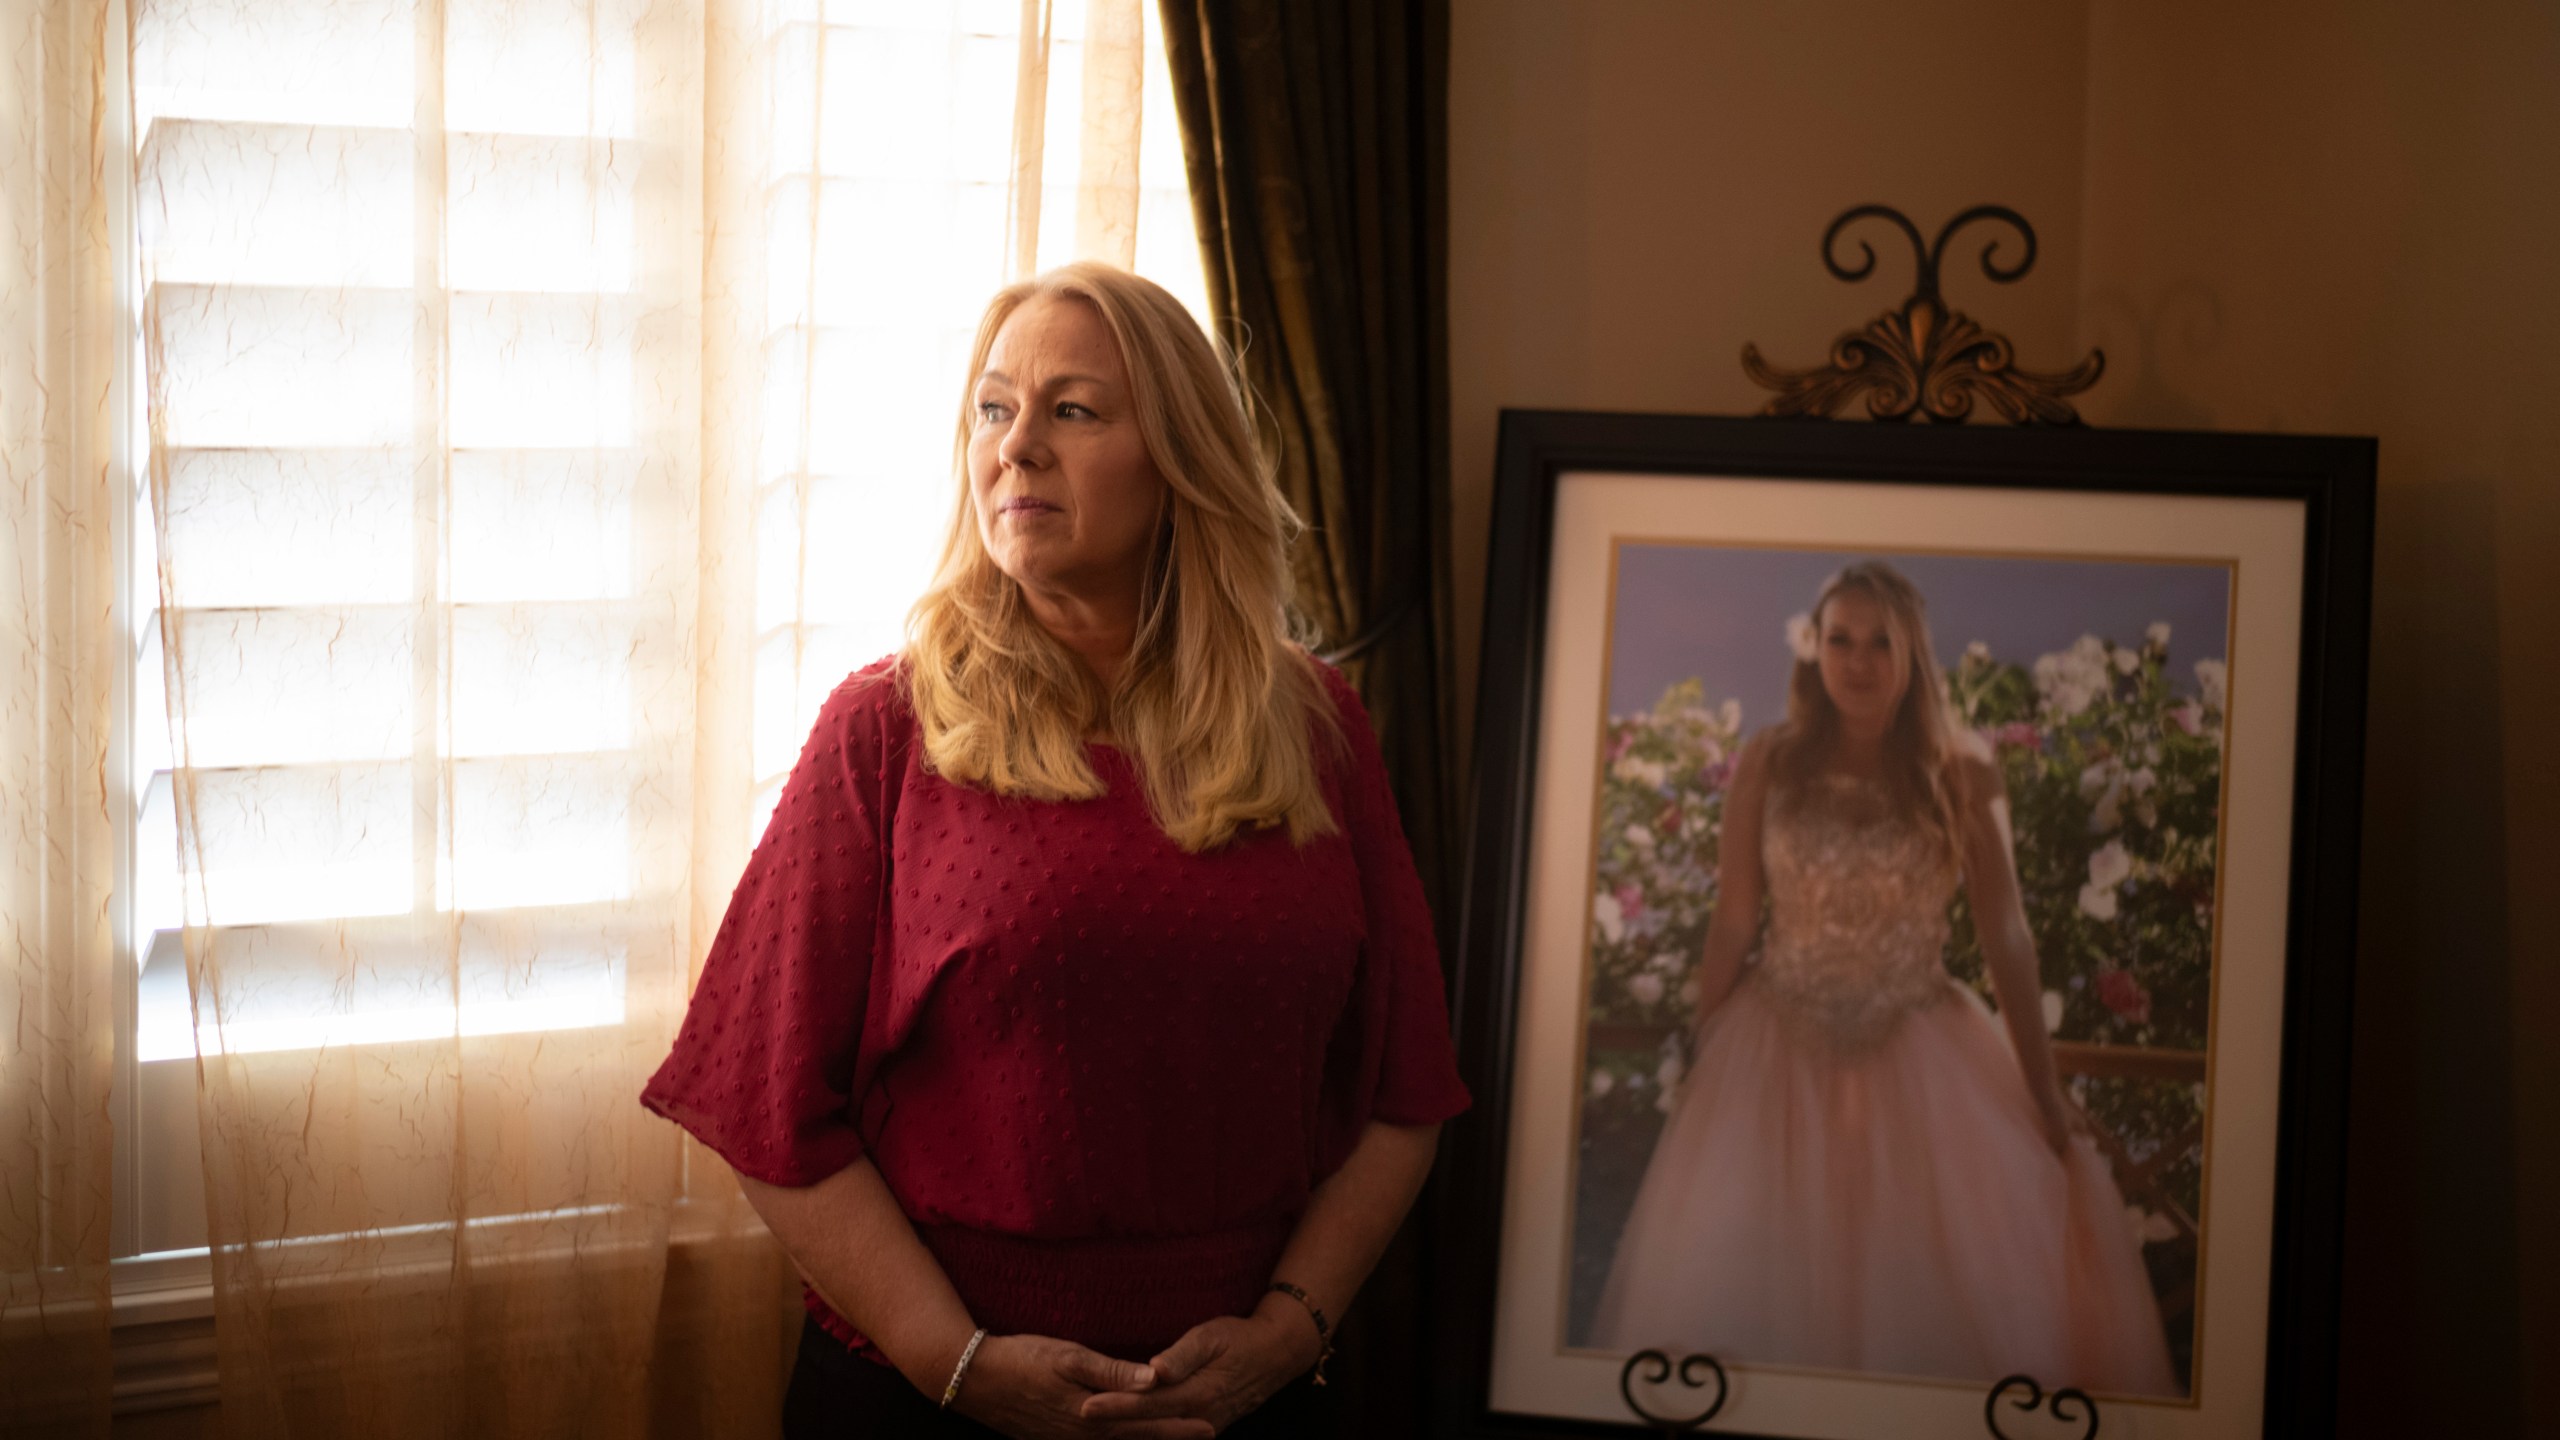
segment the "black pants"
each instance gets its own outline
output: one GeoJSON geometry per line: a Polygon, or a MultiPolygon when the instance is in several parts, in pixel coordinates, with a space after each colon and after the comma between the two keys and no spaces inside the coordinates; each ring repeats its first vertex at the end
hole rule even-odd
{"type": "MultiPolygon", "coordinates": [[[[997,1432],[941,1407],[911,1386],[899,1372],[851,1351],[811,1319],[805,1324],[783,1409],[783,1440],[1001,1440],[997,1432]]],[[[1329,1393],[1300,1378],[1222,1434],[1224,1440],[1325,1440],[1335,1434],[1329,1393]]]]}

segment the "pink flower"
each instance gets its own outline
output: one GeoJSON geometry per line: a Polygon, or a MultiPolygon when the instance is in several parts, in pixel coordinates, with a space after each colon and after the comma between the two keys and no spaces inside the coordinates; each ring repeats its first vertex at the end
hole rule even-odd
{"type": "Polygon", "coordinates": [[[1703,768],[1701,778],[1710,791],[1721,791],[1727,787],[1737,766],[1736,757],[1728,756],[1703,768]]]}
{"type": "Polygon", "coordinates": [[[2204,709],[2198,702],[2191,700],[2170,711],[2170,717],[2185,734],[2192,736],[2200,734],[2204,727],[2204,709]]]}
{"type": "Polygon", "coordinates": [[[1619,904],[1621,915],[1630,922],[1638,917],[1645,909],[1641,888],[1629,881],[1616,887],[1614,894],[1619,904]]]}
{"type": "Polygon", "coordinates": [[[2150,1002],[2148,991],[2125,970],[2116,967],[2099,971],[2096,987],[2099,999],[2121,1022],[2138,1025],[2147,1022],[2150,1002]]]}
{"type": "Polygon", "coordinates": [[[2042,752],[2044,741],[2042,731],[2032,723],[2020,721],[2008,723],[1991,729],[1988,736],[1997,747],[2020,748],[2042,752]]]}

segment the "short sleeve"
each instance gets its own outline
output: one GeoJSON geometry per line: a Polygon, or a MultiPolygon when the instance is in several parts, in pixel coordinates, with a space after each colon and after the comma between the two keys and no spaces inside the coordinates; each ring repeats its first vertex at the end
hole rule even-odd
{"type": "Polygon", "coordinates": [[[891,786],[905,759],[892,718],[901,703],[885,665],[864,670],[840,686],[826,702],[731,898],[671,1052],[642,1091],[642,1104],[686,1129],[743,1174],[775,1185],[813,1185],[865,1154],[853,1102],[868,1081],[861,1046],[888,867],[885,824],[891,786]]]}
{"type": "Polygon", "coordinates": [[[1358,867],[1367,925],[1362,984],[1369,1055],[1359,1071],[1372,1085],[1365,1109],[1368,1118],[1404,1125],[1438,1124],[1466,1110],[1471,1100],[1458,1072],[1432,919],[1367,712],[1348,682],[1328,666],[1318,666],[1337,707],[1348,749],[1342,783],[1342,821],[1358,867]]]}

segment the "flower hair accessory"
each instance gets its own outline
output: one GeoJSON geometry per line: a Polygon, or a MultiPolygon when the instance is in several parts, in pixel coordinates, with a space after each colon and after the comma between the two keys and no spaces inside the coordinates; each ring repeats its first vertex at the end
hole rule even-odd
{"type": "Polygon", "coordinates": [[[1799,662],[1812,663],[1817,661],[1819,653],[1818,633],[1810,613],[1799,612],[1785,621],[1785,636],[1794,656],[1799,662]]]}

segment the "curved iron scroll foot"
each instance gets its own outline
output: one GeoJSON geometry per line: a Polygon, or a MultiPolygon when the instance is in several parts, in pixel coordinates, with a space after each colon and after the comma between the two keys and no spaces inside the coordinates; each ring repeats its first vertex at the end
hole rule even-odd
{"type": "Polygon", "coordinates": [[[1993,1387],[1985,1402],[1985,1421],[1990,1434],[2000,1440],[2012,1440],[2001,1428],[1999,1411],[2003,1400],[2012,1390],[2023,1388],[2025,1396],[2007,1401],[2014,1409],[2029,1413],[2045,1407],[2056,1420],[2067,1423],[2077,1419],[2086,1421],[2077,1440],[2094,1440],[2099,1431],[2099,1413],[2094,1401],[2083,1391],[2069,1386],[2056,1390],[2048,1397],[2033,1377],[2018,1373],[2003,1379],[1993,1387]]]}
{"type": "Polygon", "coordinates": [[[1668,1356],[1659,1350],[1645,1350],[1631,1356],[1622,1368],[1619,1385],[1626,1406],[1645,1423],[1667,1436],[1698,1430],[1720,1412],[1728,1395],[1728,1378],[1722,1365],[1713,1355],[1691,1354],[1680,1361],[1677,1368],[1680,1385],[1690,1389],[1705,1389],[1705,1377],[1712,1372],[1714,1380],[1714,1398],[1703,1411],[1686,1418],[1661,1416],[1646,1408],[1635,1396],[1633,1385],[1639,1366],[1648,1366],[1649,1372],[1643,1377],[1647,1384],[1660,1384],[1671,1378],[1674,1368],[1668,1356]]]}

